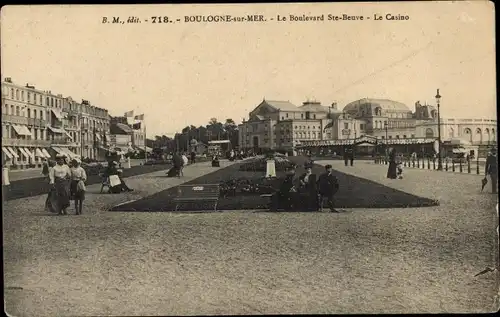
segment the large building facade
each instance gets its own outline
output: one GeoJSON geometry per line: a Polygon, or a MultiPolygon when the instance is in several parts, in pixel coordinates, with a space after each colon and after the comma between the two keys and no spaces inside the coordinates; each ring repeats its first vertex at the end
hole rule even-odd
{"type": "Polygon", "coordinates": [[[438,126],[437,109],[431,105],[422,105],[418,101],[412,110],[403,103],[385,99],[364,98],[347,104],[341,111],[334,102],[331,106],[324,106],[318,101],[306,101],[301,106],[297,106],[287,101],[278,101],[264,100],[249,114],[249,118],[239,125],[239,148],[244,149],[272,149],[290,151],[302,148],[335,147],[357,144],[363,146],[362,140],[370,140],[371,144],[364,144],[369,147],[375,143],[379,144],[430,145],[437,139],[439,125],[441,129],[441,136],[443,144],[459,143],[477,147],[496,144],[496,129],[497,121],[493,119],[464,119],[442,118],[438,126]]]}
{"type": "Polygon", "coordinates": [[[109,116],[106,110],[98,107],[92,106],[87,102],[77,103],[70,97],[63,97],[63,95],[37,89],[33,86],[28,84],[24,86],[16,84],[8,77],[2,83],[2,159],[4,164],[12,168],[40,167],[44,159],[53,158],[56,154],[61,153],[71,157],[86,157],[94,159],[99,159],[104,156],[104,152],[99,152],[99,148],[105,146],[97,141],[103,138],[109,130],[109,116]]]}

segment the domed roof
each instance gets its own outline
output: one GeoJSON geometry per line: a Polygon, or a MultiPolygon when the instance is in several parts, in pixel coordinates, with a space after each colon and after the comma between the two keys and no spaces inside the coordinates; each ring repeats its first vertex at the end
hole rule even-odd
{"type": "Polygon", "coordinates": [[[354,101],[348,104],[344,107],[344,111],[355,110],[361,105],[366,104],[370,104],[374,107],[378,106],[385,110],[402,111],[406,111],[411,112],[411,110],[403,103],[387,99],[364,98],[359,100],[354,101]]]}

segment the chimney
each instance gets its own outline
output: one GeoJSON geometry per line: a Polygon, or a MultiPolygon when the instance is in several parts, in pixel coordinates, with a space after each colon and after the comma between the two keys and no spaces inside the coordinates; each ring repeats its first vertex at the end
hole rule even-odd
{"type": "Polygon", "coordinates": [[[336,101],[335,103],[334,101],[331,106],[332,109],[337,110],[338,110],[337,105],[336,101]]]}
{"type": "Polygon", "coordinates": [[[12,81],[11,77],[6,77],[4,80],[5,82],[12,83],[12,81]]]}

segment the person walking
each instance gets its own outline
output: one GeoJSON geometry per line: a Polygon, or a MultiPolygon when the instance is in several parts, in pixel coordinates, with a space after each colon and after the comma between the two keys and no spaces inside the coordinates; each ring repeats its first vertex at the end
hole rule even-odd
{"type": "Polygon", "coordinates": [[[69,181],[71,177],[71,172],[69,167],[65,163],[65,156],[60,154],[59,153],[56,157],[57,166],[56,164],[50,171],[49,175],[50,183],[53,187],[53,192],[51,195],[51,205],[59,215],[68,215],[66,210],[70,205],[69,181]]]}
{"type": "Polygon", "coordinates": [[[343,156],[344,162],[346,167],[347,165],[348,167],[349,155],[349,154],[347,149],[344,149],[343,156]]]}
{"type": "Polygon", "coordinates": [[[194,164],[196,160],[196,154],[193,150],[190,155],[191,157],[191,164],[194,164]]]}
{"type": "Polygon", "coordinates": [[[328,164],[325,167],[325,173],[321,174],[318,179],[317,183],[319,192],[320,204],[320,211],[323,211],[323,203],[326,198],[328,206],[331,212],[339,212],[335,208],[334,199],[334,195],[338,192],[339,186],[337,177],[332,174],[332,166],[328,164]]]}
{"type": "Polygon", "coordinates": [[[396,156],[396,152],[394,148],[390,148],[389,151],[389,164],[387,174],[387,178],[392,179],[397,179],[397,167],[396,156]]]}
{"type": "Polygon", "coordinates": [[[85,190],[86,192],[85,183],[86,179],[87,181],[87,176],[85,170],[81,166],[80,162],[74,158],[72,161],[71,175],[70,192],[71,199],[74,200],[76,215],[82,215],[83,200],[85,200],[85,190]]]}
{"type": "Polygon", "coordinates": [[[350,166],[353,166],[354,158],[354,149],[352,148],[349,149],[349,154],[350,166]]]}
{"type": "MultiPolygon", "coordinates": [[[[52,213],[57,213],[56,207],[55,209],[53,205],[52,206],[53,196],[55,191],[54,187],[50,184],[49,192],[46,199],[45,206],[46,210],[52,213]]],[[[45,174],[42,170],[42,172],[50,183],[50,175],[51,171],[55,165],[55,161],[49,160],[47,162],[47,169],[45,174]]]]}
{"type": "Polygon", "coordinates": [[[497,193],[498,179],[498,163],[496,150],[495,148],[491,148],[489,152],[486,160],[485,171],[485,179],[489,174],[492,187],[492,193],[495,194],[497,193]]]}

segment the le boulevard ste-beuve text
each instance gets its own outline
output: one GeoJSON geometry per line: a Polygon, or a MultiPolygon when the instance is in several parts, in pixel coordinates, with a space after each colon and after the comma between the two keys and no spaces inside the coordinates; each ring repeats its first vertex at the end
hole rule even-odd
{"type": "Polygon", "coordinates": [[[397,13],[378,13],[370,15],[355,15],[342,13],[342,14],[300,15],[286,14],[267,17],[269,16],[257,14],[237,16],[231,15],[186,15],[179,17],[163,15],[143,17],[135,16],[103,16],[101,20],[102,24],[164,24],[187,23],[234,23],[251,22],[255,23],[260,22],[324,22],[347,21],[409,21],[411,16],[397,13]]]}

